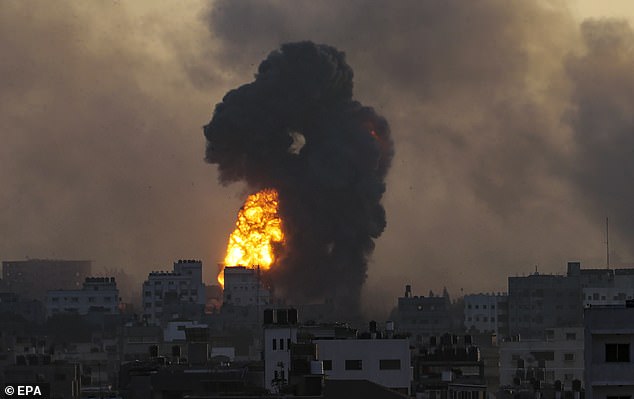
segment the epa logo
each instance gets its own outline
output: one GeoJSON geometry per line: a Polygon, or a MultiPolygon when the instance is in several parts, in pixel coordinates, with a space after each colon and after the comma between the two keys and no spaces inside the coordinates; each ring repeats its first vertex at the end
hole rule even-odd
{"type": "Polygon", "coordinates": [[[14,397],[12,396],[19,397],[43,397],[43,393],[42,388],[38,385],[6,385],[4,389],[4,394],[5,392],[6,397],[14,397]]]}

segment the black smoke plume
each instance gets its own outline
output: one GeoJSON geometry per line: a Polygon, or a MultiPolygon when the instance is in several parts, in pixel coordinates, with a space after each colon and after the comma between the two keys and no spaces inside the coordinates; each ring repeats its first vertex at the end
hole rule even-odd
{"type": "Polygon", "coordinates": [[[385,179],[393,154],[393,144],[387,122],[372,109],[353,100],[353,71],[346,62],[344,54],[333,47],[306,42],[284,44],[279,50],[271,53],[259,66],[255,81],[228,92],[215,109],[212,120],[203,130],[207,140],[206,161],[218,165],[222,184],[244,181],[255,191],[265,188],[275,188],[279,194],[279,206],[286,236],[284,247],[279,249],[278,261],[268,274],[277,292],[292,301],[317,301],[332,297],[352,310],[358,307],[360,291],[366,276],[367,260],[374,248],[374,239],[380,236],[386,225],[385,210],[380,202],[385,190],[385,179]]]}

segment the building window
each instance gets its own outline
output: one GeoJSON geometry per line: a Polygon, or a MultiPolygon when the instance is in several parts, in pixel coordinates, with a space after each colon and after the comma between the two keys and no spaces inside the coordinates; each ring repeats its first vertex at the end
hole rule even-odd
{"type": "Polygon", "coordinates": [[[630,362],[630,344],[605,344],[605,350],[606,362],[630,362]]]}
{"type": "Polygon", "coordinates": [[[323,367],[325,371],[329,371],[332,370],[332,360],[323,360],[323,367]]]}
{"type": "Polygon", "coordinates": [[[572,353],[565,353],[564,356],[564,361],[574,361],[574,354],[572,353]]]}
{"type": "Polygon", "coordinates": [[[276,350],[277,348],[277,339],[273,338],[272,341],[272,350],[276,350]]]}
{"type": "Polygon", "coordinates": [[[345,370],[362,370],[362,360],[345,360],[345,370]]]}
{"type": "Polygon", "coordinates": [[[89,297],[88,300],[89,303],[94,303],[95,301],[95,297],[89,297]]]}
{"type": "Polygon", "coordinates": [[[282,338],[280,338],[280,350],[284,350],[284,339],[282,338]]]}
{"type": "Polygon", "coordinates": [[[566,340],[576,340],[576,333],[566,333],[566,340]]]}
{"type": "Polygon", "coordinates": [[[400,359],[383,359],[379,360],[379,366],[380,370],[400,370],[401,368],[401,363],[400,359]]]}

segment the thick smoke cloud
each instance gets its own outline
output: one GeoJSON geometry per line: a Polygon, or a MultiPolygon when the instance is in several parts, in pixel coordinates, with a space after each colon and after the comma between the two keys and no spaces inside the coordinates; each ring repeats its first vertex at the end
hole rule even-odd
{"type": "Polygon", "coordinates": [[[572,178],[592,215],[598,220],[609,216],[614,236],[627,239],[629,249],[633,250],[634,228],[634,146],[634,61],[634,33],[630,25],[624,20],[588,20],[581,25],[581,32],[586,51],[581,55],[570,58],[567,63],[567,70],[573,85],[572,100],[573,110],[570,116],[570,122],[574,130],[575,151],[572,166],[572,178]]]}
{"type": "MultiPolygon", "coordinates": [[[[612,79],[609,87],[595,87],[588,74],[602,71],[623,56],[601,50],[604,59],[586,63],[585,48],[588,44],[588,23],[581,28],[564,2],[450,1],[402,1],[389,8],[382,2],[358,0],[346,2],[217,1],[210,10],[208,19],[211,35],[220,42],[221,62],[248,70],[264,49],[274,47],[280,42],[309,39],[330,44],[346,51],[349,62],[355,67],[356,96],[362,101],[375,104],[390,121],[398,154],[389,177],[385,203],[390,222],[379,242],[369,270],[366,297],[373,307],[382,307],[382,292],[398,293],[408,281],[419,294],[446,284],[452,293],[505,289],[507,276],[531,272],[564,272],[566,261],[578,259],[587,267],[605,265],[604,212],[588,184],[593,172],[603,185],[617,182],[604,167],[593,168],[591,159],[601,160],[612,151],[608,147],[603,155],[582,156],[583,151],[595,152],[594,146],[583,144],[581,129],[593,138],[596,134],[583,119],[577,102],[590,90],[598,96],[582,100],[598,105],[624,101],[630,79],[623,73],[612,79]],[[611,93],[624,93],[610,99],[611,93]]],[[[631,240],[612,234],[613,259],[631,260],[631,240]]],[[[611,226],[630,213],[614,209],[611,226]]],[[[595,44],[601,48],[625,41],[601,39],[595,44]]],[[[612,133],[605,140],[612,145],[612,133]]],[[[583,118],[594,119],[594,114],[587,114],[583,118]]],[[[615,198],[630,198],[622,193],[615,198]]]]}
{"type": "Polygon", "coordinates": [[[392,159],[393,147],[387,122],[371,109],[353,100],[353,73],[343,54],[332,47],[305,42],[283,44],[280,50],[272,52],[259,66],[255,81],[230,91],[216,107],[211,121],[205,128],[207,143],[206,160],[218,165],[221,182],[226,183],[245,180],[252,189],[275,188],[279,193],[281,215],[286,236],[278,261],[269,273],[277,292],[294,301],[311,301],[334,297],[353,310],[358,306],[361,288],[366,276],[367,258],[374,248],[373,240],[383,232],[386,222],[381,200],[385,189],[384,179],[392,159]]]}
{"type": "MultiPolygon", "coordinates": [[[[393,160],[383,201],[389,221],[370,260],[364,292],[367,307],[387,311],[408,282],[419,295],[447,286],[451,294],[505,290],[507,276],[535,271],[563,273],[566,260],[578,259],[586,266],[605,266],[604,220],[610,216],[611,263],[632,262],[632,193],[629,185],[631,120],[631,22],[595,21],[581,25],[568,9],[582,1],[364,1],[189,1],[185,7],[169,0],[140,0],[132,2],[0,1],[0,181],[1,259],[40,257],[94,259],[97,270],[122,268],[136,279],[137,288],[149,270],[167,268],[178,258],[203,258],[207,283],[215,282],[215,264],[223,258],[228,233],[234,227],[236,210],[246,196],[239,183],[228,188],[213,184],[217,170],[204,163],[204,141],[199,128],[209,121],[209,110],[230,89],[249,81],[261,60],[283,43],[305,40],[329,44],[346,53],[347,62],[354,68],[355,98],[372,106],[389,120],[398,156],[393,160]]],[[[634,15],[631,3],[617,11],[617,2],[585,2],[605,15],[634,15]]]]}

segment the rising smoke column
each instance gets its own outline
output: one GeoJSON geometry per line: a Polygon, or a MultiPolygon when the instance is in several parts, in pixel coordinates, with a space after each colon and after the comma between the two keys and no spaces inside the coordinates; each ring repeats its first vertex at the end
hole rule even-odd
{"type": "Polygon", "coordinates": [[[357,309],[361,287],[366,277],[367,259],[374,247],[373,239],[380,236],[386,225],[385,212],[381,202],[385,187],[385,179],[393,154],[393,145],[387,122],[373,110],[352,99],[353,73],[343,53],[332,47],[309,42],[288,43],[269,55],[260,65],[254,81],[228,92],[215,109],[212,120],[203,130],[207,139],[206,162],[217,164],[222,184],[244,181],[255,191],[265,188],[275,188],[279,194],[279,211],[283,221],[286,238],[275,265],[268,274],[277,292],[294,301],[308,301],[334,298],[353,309],[357,309]]]}

